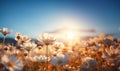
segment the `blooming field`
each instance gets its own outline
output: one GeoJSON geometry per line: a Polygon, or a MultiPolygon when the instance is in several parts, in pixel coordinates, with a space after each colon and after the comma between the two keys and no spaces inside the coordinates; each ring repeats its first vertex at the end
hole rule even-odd
{"type": "Polygon", "coordinates": [[[4,45],[6,36],[12,33],[12,31],[8,31],[7,28],[4,28],[0,30],[1,35],[5,36],[4,37],[3,39],[3,43],[0,43],[0,71],[120,71],[120,38],[115,39],[114,37],[109,35],[107,36],[106,36],[103,34],[99,35],[98,37],[90,38],[86,40],[81,40],[77,39],[68,41],[59,41],[54,37],[56,36],[46,33],[42,34],[41,33],[37,39],[37,41],[33,41],[30,37],[26,35],[22,35],[21,33],[16,33],[15,38],[15,39],[17,42],[17,44],[13,45],[12,42],[4,45]]]}

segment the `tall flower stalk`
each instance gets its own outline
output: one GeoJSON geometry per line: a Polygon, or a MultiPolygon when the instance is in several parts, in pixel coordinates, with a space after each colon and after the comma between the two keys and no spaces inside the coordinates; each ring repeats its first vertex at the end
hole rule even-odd
{"type": "Polygon", "coordinates": [[[47,58],[46,65],[46,70],[48,70],[48,57],[49,53],[48,50],[48,46],[46,46],[46,54],[47,58]]]}
{"type": "Polygon", "coordinates": [[[3,48],[4,46],[6,36],[4,36],[3,39],[3,48]]]}
{"type": "Polygon", "coordinates": [[[4,48],[5,40],[7,35],[12,33],[11,29],[9,32],[7,28],[2,28],[4,29],[0,29],[0,33],[4,36],[3,39],[3,43],[2,48],[4,48]]]}
{"type": "Polygon", "coordinates": [[[40,43],[43,43],[46,47],[45,46],[46,50],[46,54],[47,58],[46,65],[46,70],[48,70],[48,59],[49,51],[49,47],[48,46],[54,43],[56,39],[55,38],[55,37],[49,34],[45,33],[46,34],[39,35],[38,39],[40,43]]]}

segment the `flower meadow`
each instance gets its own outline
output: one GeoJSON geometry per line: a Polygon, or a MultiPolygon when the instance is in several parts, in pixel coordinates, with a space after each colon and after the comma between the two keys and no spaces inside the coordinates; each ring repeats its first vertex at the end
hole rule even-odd
{"type": "Polygon", "coordinates": [[[85,40],[75,39],[76,40],[62,41],[56,39],[54,35],[47,33],[40,34],[37,38],[37,41],[32,40],[29,36],[25,35],[22,34],[17,32],[14,39],[15,39],[17,43],[14,46],[11,41],[11,43],[5,44],[5,40],[8,35],[12,33],[12,31],[10,31],[6,28],[4,28],[0,30],[1,35],[3,35],[3,41],[4,42],[0,43],[0,71],[120,71],[120,38],[114,38],[114,36],[101,34],[99,36],[90,38],[85,40]]]}

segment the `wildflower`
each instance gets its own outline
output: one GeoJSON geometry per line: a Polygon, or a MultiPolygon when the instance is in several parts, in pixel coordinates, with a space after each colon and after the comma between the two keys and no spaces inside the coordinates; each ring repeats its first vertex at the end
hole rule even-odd
{"type": "Polygon", "coordinates": [[[26,50],[22,50],[24,51],[21,51],[23,55],[23,56],[27,58],[28,54],[28,51],[26,50]]]}
{"type": "Polygon", "coordinates": [[[29,49],[32,49],[36,47],[37,46],[34,41],[30,41],[32,42],[27,42],[23,44],[25,49],[29,51],[31,50],[29,49]]]}
{"type": "Polygon", "coordinates": [[[8,46],[4,46],[3,51],[4,49],[4,53],[9,55],[10,54],[11,54],[10,48],[8,46]]]}
{"type": "MultiPolygon", "coordinates": [[[[46,47],[46,53],[47,59],[48,60],[49,51],[49,49],[48,45],[53,44],[55,41],[56,40],[55,37],[52,36],[52,35],[45,33],[46,34],[39,35],[38,40],[40,42],[44,44],[45,45],[46,45],[45,49],[46,47]]],[[[48,68],[48,61],[47,62],[46,64],[47,70],[48,68]]]]}
{"type": "Polygon", "coordinates": [[[10,56],[10,57],[6,55],[4,55],[1,59],[2,62],[5,67],[11,71],[21,71],[23,67],[22,61],[19,59],[18,59],[14,56],[10,56]]]}
{"type": "Polygon", "coordinates": [[[105,36],[104,32],[103,34],[102,32],[99,36],[99,40],[101,41],[104,40],[105,36]]]}
{"type": "Polygon", "coordinates": [[[31,39],[26,35],[21,35],[20,33],[16,33],[15,38],[15,40],[19,43],[17,44],[23,45],[25,43],[30,41],[31,39]]]}
{"type": "Polygon", "coordinates": [[[86,58],[82,58],[82,61],[87,63],[89,67],[95,67],[96,63],[95,59],[94,59],[90,57],[84,57],[86,58]]]}
{"type": "Polygon", "coordinates": [[[109,58],[109,55],[105,52],[103,52],[102,54],[102,58],[106,58],[104,59],[109,58]]]}
{"type": "Polygon", "coordinates": [[[33,59],[37,62],[45,62],[50,61],[50,57],[48,57],[44,55],[39,55],[41,56],[34,56],[33,59]]]}
{"type": "Polygon", "coordinates": [[[7,34],[11,34],[12,33],[11,29],[9,32],[7,28],[3,28],[2,31],[0,28],[0,33],[2,33],[5,37],[7,34]]]}
{"type": "Polygon", "coordinates": [[[63,66],[65,67],[63,67],[65,71],[69,71],[71,69],[71,65],[70,67],[67,63],[66,65],[63,66]]]}
{"type": "Polygon", "coordinates": [[[31,41],[30,40],[30,38],[26,35],[22,36],[22,37],[20,42],[23,43],[31,41]]]}
{"type": "Polygon", "coordinates": [[[60,66],[64,64],[68,61],[68,55],[65,55],[61,53],[56,54],[58,55],[52,57],[51,60],[51,62],[50,63],[54,65],[60,65],[60,66]]]}
{"type": "Polygon", "coordinates": [[[15,36],[15,40],[18,41],[22,38],[22,37],[21,33],[19,33],[17,32],[15,36]]]}
{"type": "Polygon", "coordinates": [[[53,45],[51,50],[58,51],[62,51],[63,47],[64,49],[64,44],[60,42],[55,42],[53,45]]]}
{"type": "Polygon", "coordinates": [[[110,35],[109,34],[106,38],[112,41],[114,40],[114,37],[110,35]]]}
{"type": "Polygon", "coordinates": [[[35,47],[32,51],[32,53],[39,55],[45,55],[46,53],[46,52],[45,48],[42,48],[40,49],[36,47],[36,49],[35,47]]]}
{"type": "Polygon", "coordinates": [[[110,57],[114,58],[118,56],[119,56],[120,52],[120,49],[119,48],[115,48],[112,46],[109,47],[111,48],[106,48],[105,50],[110,57]]]}
{"type": "Polygon", "coordinates": [[[0,33],[2,33],[4,37],[3,40],[2,48],[3,47],[4,48],[5,39],[7,35],[12,33],[12,31],[8,31],[8,29],[7,28],[3,28],[2,31],[0,28],[0,33]]]}
{"type": "Polygon", "coordinates": [[[39,35],[38,39],[40,42],[46,44],[44,45],[54,44],[52,43],[56,40],[55,37],[49,34],[46,33],[44,34],[39,35]]]}

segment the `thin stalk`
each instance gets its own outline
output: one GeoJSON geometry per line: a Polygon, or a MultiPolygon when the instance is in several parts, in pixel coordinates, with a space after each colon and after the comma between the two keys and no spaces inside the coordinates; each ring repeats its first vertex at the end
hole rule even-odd
{"type": "Polygon", "coordinates": [[[60,66],[55,66],[57,67],[57,71],[61,71],[60,66]]]}
{"type": "MultiPolygon", "coordinates": [[[[27,61],[30,61],[30,51],[28,49],[28,58],[29,60],[27,61]]],[[[28,70],[30,70],[31,71],[29,62],[27,62],[28,70]]]]}
{"type": "Polygon", "coordinates": [[[4,49],[5,40],[6,36],[4,36],[3,39],[3,47],[4,49]]]}
{"type": "Polygon", "coordinates": [[[46,70],[48,70],[48,53],[49,55],[48,48],[48,44],[46,47],[46,53],[47,57],[46,66],[46,70]]]}

